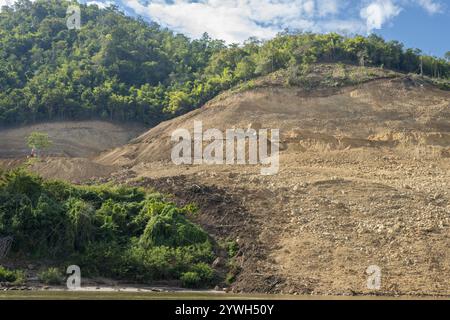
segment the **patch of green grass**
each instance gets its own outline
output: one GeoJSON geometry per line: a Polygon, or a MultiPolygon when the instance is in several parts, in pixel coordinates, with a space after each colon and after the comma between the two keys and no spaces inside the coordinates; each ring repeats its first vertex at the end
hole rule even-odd
{"type": "Polygon", "coordinates": [[[205,284],[211,284],[215,276],[214,270],[208,265],[204,263],[198,263],[191,268],[190,271],[183,273],[180,278],[184,287],[191,288],[198,288],[205,284]]]}
{"type": "Polygon", "coordinates": [[[11,270],[7,269],[2,266],[0,266],[0,282],[4,282],[13,284],[14,285],[20,285],[24,283],[25,283],[26,278],[24,272],[20,270],[11,270]]]}
{"type": "Polygon", "coordinates": [[[198,273],[189,271],[182,274],[180,278],[182,282],[182,286],[188,288],[197,288],[200,286],[201,282],[201,278],[199,274],[198,273]]]}
{"type": "Polygon", "coordinates": [[[62,284],[64,279],[62,274],[58,268],[57,268],[51,267],[53,268],[47,268],[49,269],[43,271],[38,274],[38,279],[42,282],[49,285],[60,285],[62,284]]]}
{"type": "Polygon", "coordinates": [[[225,241],[223,244],[224,249],[226,250],[229,258],[233,258],[237,254],[239,250],[239,246],[237,242],[233,240],[227,240],[229,241],[225,241]]]}
{"type": "Polygon", "coordinates": [[[251,80],[244,82],[236,86],[233,91],[237,93],[240,93],[254,89],[257,87],[256,83],[254,80],[251,80]]]}

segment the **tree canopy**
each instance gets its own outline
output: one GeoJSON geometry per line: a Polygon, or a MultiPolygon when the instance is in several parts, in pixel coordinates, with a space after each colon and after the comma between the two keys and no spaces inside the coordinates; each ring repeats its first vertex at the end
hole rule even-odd
{"type": "Polygon", "coordinates": [[[47,133],[37,132],[32,132],[27,138],[27,143],[28,147],[32,149],[36,149],[40,151],[51,148],[52,144],[52,142],[49,137],[47,133]]]}
{"type": "Polygon", "coordinates": [[[152,23],[127,16],[114,6],[103,9],[93,6],[81,5],[81,30],[69,30],[66,25],[66,9],[73,2],[57,0],[20,0],[12,7],[4,7],[0,14],[0,124],[11,125],[53,120],[98,119],[117,121],[140,121],[151,125],[197,108],[221,92],[242,81],[246,81],[292,65],[319,62],[339,62],[377,66],[405,72],[420,73],[422,64],[423,74],[431,77],[450,78],[450,64],[446,59],[426,56],[416,49],[406,49],[397,41],[386,41],[377,35],[346,37],[334,33],[326,34],[296,33],[283,32],[269,42],[250,39],[242,45],[225,45],[224,41],[211,39],[206,33],[201,39],[193,40],[152,23]]]}
{"type": "MultiPolygon", "coordinates": [[[[148,193],[142,188],[106,185],[88,186],[78,186],[58,181],[47,181],[22,169],[7,172],[0,172],[0,235],[8,235],[14,239],[11,255],[16,259],[21,256],[33,261],[44,261],[60,265],[78,264],[87,275],[108,277],[143,282],[158,280],[181,280],[187,287],[208,286],[215,280],[215,272],[210,266],[216,257],[214,245],[207,233],[188,219],[196,212],[196,207],[192,204],[182,207],[168,201],[160,194],[148,193]],[[190,278],[194,273],[195,279],[190,278]]],[[[8,282],[15,279],[12,277],[1,281],[8,282]]],[[[0,280],[4,274],[4,270],[0,269],[0,280]]]]}

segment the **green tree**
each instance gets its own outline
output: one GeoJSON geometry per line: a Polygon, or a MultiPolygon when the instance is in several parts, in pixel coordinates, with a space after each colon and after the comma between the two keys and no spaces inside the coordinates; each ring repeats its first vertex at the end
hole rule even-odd
{"type": "Polygon", "coordinates": [[[246,57],[241,61],[237,63],[235,71],[235,76],[239,79],[248,80],[254,77],[255,69],[255,65],[253,61],[250,58],[246,57]]]}
{"type": "Polygon", "coordinates": [[[192,102],[191,99],[187,93],[180,91],[169,92],[169,106],[167,110],[168,112],[173,113],[178,113],[181,111],[189,109],[190,106],[192,102]]]}
{"type": "Polygon", "coordinates": [[[122,14],[117,7],[102,8],[80,4],[83,20],[81,29],[71,33],[66,26],[66,8],[71,1],[62,0],[42,1],[9,1],[15,4],[10,8],[4,7],[0,13],[0,125],[11,125],[53,120],[103,119],[113,121],[140,121],[152,126],[180,114],[199,107],[222,91],[242,82],[286,68],[297,69],[303,65],[309,65],[317,62],[362,64],[407,72],[419,73],[423,68],[423,75],[446,79],[450,79],[450,55],[440,58],[423,55],[418,49],[407,49],[398,41],[386,41],[378,35],[346,37],[334,33],[324,34],[282,32],[269,41],[260,41],[252,37],[242,45],[225,45],[224,41],[211,39],[207,34],[195,41],[154,24],[122,14]]]}
{"type": "Polygon", "coordinates": [[[37,152],[37,156],[42,151],[50,148],[53,144],[49,137],[47,133],[36,132],[32,132],[27,138],[27,144],[31,149],[35,149],[37,152]]]}

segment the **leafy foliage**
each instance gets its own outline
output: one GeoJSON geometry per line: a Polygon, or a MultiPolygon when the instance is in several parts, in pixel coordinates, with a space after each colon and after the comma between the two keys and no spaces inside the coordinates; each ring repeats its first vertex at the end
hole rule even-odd
{"type": "Polygon", "coordinates": [[[63,276],[59,269],[57,268],[51,267],[53,268],[48,268],[47,270],[41,271],[38,275],[38,279],[42,282],[49,285],[58,285],[62,284],[63,280],[63,276]]]}
{"type": "Polygon", "coordinates": [[[39,150],[44,150],[49,148],[52,146],[52,142],[49,137],[48,134],[40,132],[32,132],[27,138],[27,145],[31,148],[33,148],[39,150]]]}
{"type": "Polygon", "coordinates": [[[208,265],[204,263],[199,263],[192,266],[189,272],[184,272],[181,276],[181,280],[184,287],[193,288],[197,288],[206,283],[209,284],[214,280],[215,274],[213,269],[208,265]]]}
{"type": "Polygon", "coordinates": [[[206,33],[201,39],[193,40],[160,27],[125,15],[113,6],[103,9],[93,6],[81,5],[82,25],[81,30],[68,30],[66,26],[66,9],[71,2],[64,0],[20,0],[11,8],[5,8],[0,14],[0,124],[18,124],[57,119],[88,119],[95,118],[120,121],[141,121],[151,125],[197,108],[221,92],[239,83],[286,68],[297,66],[303,71],[307,65],[317,62],[339,62],[379,67],[444,79],[450,78],[450,65],[448,55],[445,59],[423,55],[419,49],[406,49],[399,41],[386,41],[377,35],[346,37],[336,34],[282,33],[270,41],[263,42],[252,38],[242,45],[225,45],[223,41],[211,39],[206,33]]]}
{"type": "Polygon", "coordinates": [[[200,78],[211,54],[225,47],[222,41],[212,40],[206,34],[202,39],[193,41],[182,35],[177,35],[156,25],[126,16],[113,6],[103,10],[95,6],[81,5],[82,30],[68,30],[66,26],[66,8],[76,1],[44,0],[19,0],[13,7],[4,9],[0,14],[0,123],[11,124],[60,119],[103,118],[107,120],[139,120],[151,124],[157,123],[180,109],[192,107],[189,95],[194,80],[200,78]]]}
{"type": "MultiPolygon", "coordinates": [[[[0,235],[9,235],[14,237],[13,254],[25,256],[36,259],[52,259],[63,263],[77,264],[87,273],[122,279],[141,281],[168,279],[180,279],[181,275],[201,263],[201,285],[208,284],[211,279],[205,275],[208,265],[214,258],[213,246],[206,232],[188,220],[186,216],[192,209],[192,205],[182,209],[167,201],[159,194],[148,194],[140,188],[117,186],[74,186],[67,183],[55,181],[45,181],[39,177],[22,170],[1,173],[0,186],[0,235]]],[[[53,270],[47,270],[44,278],[55,278],[53,270]]]]}
{"type": "Polygon", "coordinates": [[[18,285],[23,284],[25,280],[25,275],[22,271],[18,270],[9,270],[5,268],[2,266],[0,266],[0,282],[13,283],[11,284],[18,285]]]}

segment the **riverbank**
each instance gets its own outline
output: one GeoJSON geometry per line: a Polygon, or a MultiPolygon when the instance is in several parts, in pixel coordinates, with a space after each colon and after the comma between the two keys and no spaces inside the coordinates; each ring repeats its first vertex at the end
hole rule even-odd
{"type": "Polygon", "coordinates": [[[251,294],[232,294],[219,291],[190,291],[182,289],[172,288],[157,288],[115,287],[83,287],[82,289],[74,291],[70,291],[60,288],[32,290],[10,290],[0,292],[0,300],[450,300],[450,296],[384,296],[380,295],[330,296],[322,295],[318,296],[314,295],[273,295],[251,294]]]}

